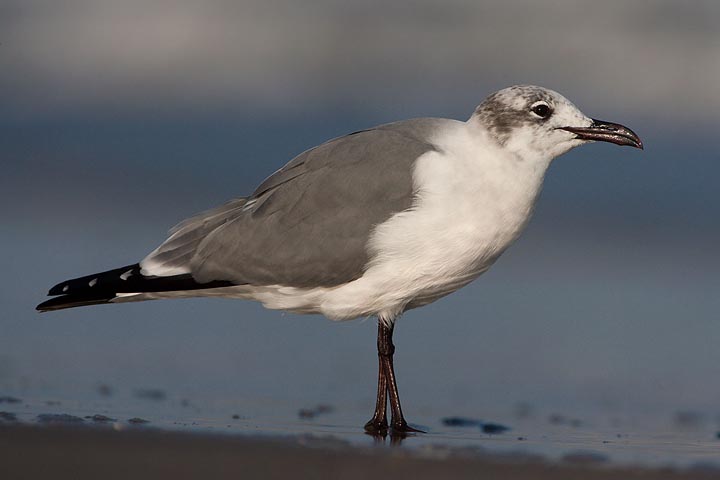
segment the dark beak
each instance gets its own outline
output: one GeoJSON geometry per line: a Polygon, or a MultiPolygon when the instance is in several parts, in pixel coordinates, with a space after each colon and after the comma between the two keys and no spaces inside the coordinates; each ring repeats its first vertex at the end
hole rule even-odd
{"type": "Polygon", "coordinates": [[[588,127],[561,127],[561,129],[574,133],[578,139],[593,141],[603,141],[621,145],[631,146],[636,148],[643,149],[643,144],[639,137],[630,129],[622,125],[601,120],[593,119],[593,123],[588,127]]]}

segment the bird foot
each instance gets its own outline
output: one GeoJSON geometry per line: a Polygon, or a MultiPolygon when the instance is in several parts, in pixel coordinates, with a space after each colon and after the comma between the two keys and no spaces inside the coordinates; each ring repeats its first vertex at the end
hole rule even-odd
{"type": "Polygon", "coordinates": [[[425,433],[427,432],[409,426],[405,420],[397,422],[393,422],[391,429],[392,434],[394,435],[407,436],[408,434],[421,433],[425,433]]]}
{"type": "Polygon", "coordinates": [[[386,419],[381,419],[373,418],[365,424],[364,429],[366,433],[373,435],[386,435],[388,431],[388,423],[386,419]]]}

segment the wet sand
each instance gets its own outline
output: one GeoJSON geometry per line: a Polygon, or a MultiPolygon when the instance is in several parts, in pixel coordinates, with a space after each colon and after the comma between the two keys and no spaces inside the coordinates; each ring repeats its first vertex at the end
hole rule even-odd
{"type": "Polygon", "coordinates": [[[389,442],[371,447],[360,447],[320,437],[297,436],[281,437],[187,433],[135,428],[120,431],[110,428],[55,426],[0,425],[0,470],[2,478],[49,478],[68,479],[91,478],[113,479],[202,478],[210,477],[308,479],[329,478],[349,480],[373,477],[427,479],[447,478],[538,479],[689,479],[719,478],[719,471],[655,469],[602,466],[578,458],[575,463],[550,463],[534,457],[510,457],[470,451],[421,451],[396,448],[389,442]]]}

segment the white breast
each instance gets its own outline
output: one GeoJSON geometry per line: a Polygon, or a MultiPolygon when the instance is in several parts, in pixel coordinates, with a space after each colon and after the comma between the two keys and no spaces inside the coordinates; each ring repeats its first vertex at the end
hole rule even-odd
{"type": "Polygon", "coordinates": [[[519,235],[531,216],[547,165],[541,166],[524,162],[503,151],[470,124],[458,122],[434,139],[441,150],[425,153],[415,164],[414,181],[417,193],[416,203],[411,210],[397,214],[378,226],[370,242],[371,264],[362,278],[327,293],[321,307],[322,313],[332,318],[345,318],[363,315],[379,315],[390,320],[406,309],[425,304],[459,289],[489,268],[498,257],[519,235]]]}

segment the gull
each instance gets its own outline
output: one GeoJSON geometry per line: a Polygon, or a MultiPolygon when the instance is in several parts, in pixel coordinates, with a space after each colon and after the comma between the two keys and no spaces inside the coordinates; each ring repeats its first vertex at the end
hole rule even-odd
{"type": "Polygon", "coordinates": [[[379,361],[377,399],[374,414],[364,427],[371,434],[420,432],[406,422],[402,411],[393,364],[395,347],[392,340],[395,322],[405,311],[426,305],[463,287],[486,271],[519,236],[533,213],[547,170],[553,159],[584,143],[601,141],[643,149],[643,143],[633,131],[623,125],[589,118],[558,92],[537,86],[517,85],[489,94],[466,122],[437,118],[420,118],[386,124],[338,137],[300,154],[261,183],[253,193],[187,219],[172,229],[168,239],[137,264],[62,282],[48,292],[53,298],[37,306],[40,312],[90,305],[192,297],[223,297],[256,300],[268,308],[306,314],[320,314],[337,321],[373,316],[378,318],[377,352],[379,361]],[[386,419],[390,403],[391,423],[386,419]]]}

